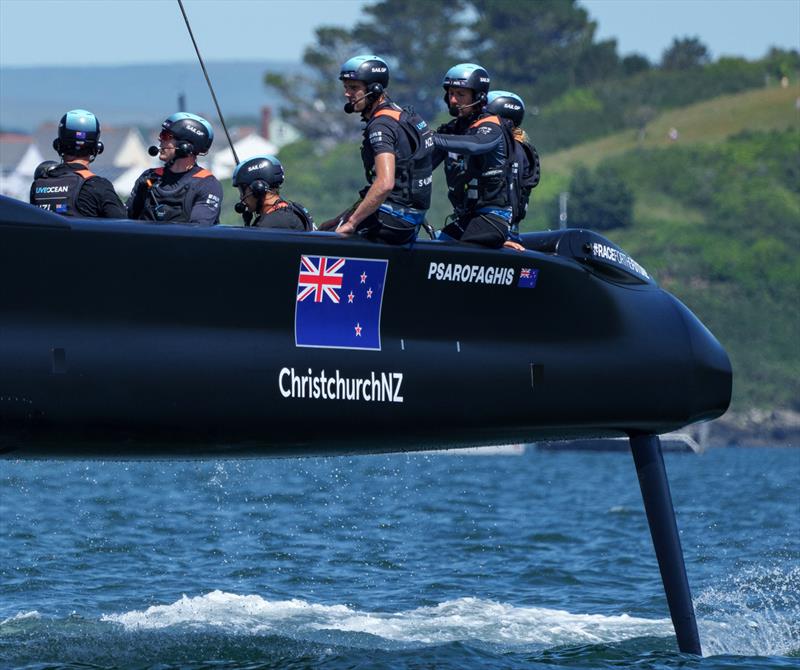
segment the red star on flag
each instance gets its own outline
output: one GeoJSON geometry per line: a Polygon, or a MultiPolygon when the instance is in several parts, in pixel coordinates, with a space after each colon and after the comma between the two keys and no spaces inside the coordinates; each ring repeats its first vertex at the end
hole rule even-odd
{"type": "Polygon", "coordinates": [[[369,288],[367,292],[367,297],[369,300],[372,296],[373,292],[371,288],[369,288]]]}
{"type": "Polygon", "coordinates": [[[353,303],[354,295],[352,291],[348,294],[348,303],[353,303]]]}
{"type": "Polygon", "coordinates": [[[360,276],[361,283],[363,284],[366,282],[367,276],[366,272],[363,272],[360,276]]]}
{"type": "Polygon", "coordinates": [[[357,337],[360,337],[361,335],[362,328],[360,325],[360,323],[357,323],[355,327],[355,333],[357,337]]]}

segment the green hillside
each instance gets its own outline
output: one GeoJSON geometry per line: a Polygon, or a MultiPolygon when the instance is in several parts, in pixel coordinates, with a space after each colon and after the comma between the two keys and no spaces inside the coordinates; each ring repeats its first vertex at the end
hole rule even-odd
{"type": "MultiPolygon", "coordinates": [[[[796,105],[800,95],[800,83],[784,88],[776,87],[752,90],[737,94],[722,96],[683,108],[667,111],[656,117],[647,127],[643,138],[634,130],[627,130],[554,153],[542,155],[542,180],[535,193],[537,202],[544,202],[566,188],[571,171],[578,165],[593,167],[613,156],[636,149],[666,148],[699,143],[719,143],[745,130],[780,130],[800,127],[800,111],[796,105]],[[679,132],[677,141],[669,140],[668,133],[673,127],[679,132]]],[[[545,213],[537,210],[528,229],[540,229],[545,223],[545,213]]]]}

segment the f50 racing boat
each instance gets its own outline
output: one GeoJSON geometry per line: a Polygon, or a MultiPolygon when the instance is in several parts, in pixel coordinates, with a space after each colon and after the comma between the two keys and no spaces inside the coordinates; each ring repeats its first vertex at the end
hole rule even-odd
{"type": "Polygon", "coordinates": [[[729,359],[717,340],[683,304],[659,287],[643,267],[609,241],[587,230],[524,234],[525,251],[489,250],[456,243],[422,240],[410,247],[388,247],[332,234],[69,219],[0,196],[0,454],[6,458],[262,456],[410,450],[503,444],[572,437],[628,436],[680,650],[700,654],[700,644],[658,434],[721,415],[730,403],[732,376],[729,359]]]}

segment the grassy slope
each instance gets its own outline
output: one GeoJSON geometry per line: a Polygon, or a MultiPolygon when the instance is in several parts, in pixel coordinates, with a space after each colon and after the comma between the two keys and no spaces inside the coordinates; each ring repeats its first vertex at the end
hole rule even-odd
{"type": "MultiPolygon", "coordinates": [[[[720,232],[707,222],[705,213],[658,191],[640,191],[635,192],[634,226],[627,230],[611,231],[609,237],[628,251],[653,272],[660,284],[686,302],[723,342],[732,357],[735,374],[733,408],[740,410],[753,405],[770,406],[791,406],[800,403],[800,357],[796,351],[800,331],[798,324],[797,285],[781,286],[779,292],[769,288],[759,291],[746,286],[745,277],[740,281],[720,281],[708,275],[703,256],[711,249],[727,249],[731,231],[720,232]]],[[[745,130],[779,130],[800,127],[800,112],[796,107],[800,86],[762,89],[719,98],[662,114],[648,125],[644,139],[639,141],[634,131],[622,132],[550,155],[542,156],[543,171],[542,182],[535,194],[534,214],[526,228],[531,230],[553,227],[547,219],[547,203],[568,186],[571,171],[579,164],[594,166],[611,157],[634,154],[640,149],[663,149],[694,144],[718,144],[745,130]],[[666,135],[672,126],[680,131],[678,142],[671,142],[666,135]]],[[[760,222],[739,221],[740,241],[757,233],[760,222]]],[[[800,216],[785,223],[787,232],[800,225],[800,216]]]]}

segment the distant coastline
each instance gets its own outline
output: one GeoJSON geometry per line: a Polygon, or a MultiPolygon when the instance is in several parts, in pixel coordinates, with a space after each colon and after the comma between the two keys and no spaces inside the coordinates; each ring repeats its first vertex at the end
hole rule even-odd
{"type": "Polygon", "coordinates": [[[772,410],[754,409],[743,411],[730,411],[718,419],[710,423],[707,437],[708,445],[713,447],[738,446],[744,447],[755,446],[800,446],[800,412],[781,408],[772,410]]]}

